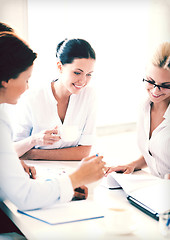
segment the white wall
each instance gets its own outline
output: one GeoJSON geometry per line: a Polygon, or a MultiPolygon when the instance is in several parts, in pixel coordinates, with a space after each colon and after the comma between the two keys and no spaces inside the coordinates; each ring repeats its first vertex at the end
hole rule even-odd
{"type": "Polygon", "coordinates": [[[136,121],[138,107],[143,91],[142,76],[143,78],[147,58],[154,47],[160,42],[170,40],[170,33],[169,29],[170,23],[170,0],[145,0],[141,1],[131,0],[90,0],[28,0],[28,20],[27,17],[27,0],[0,0],[0,20],[9,24],[23,37],[28,40],[31,46],[38,54],[38,58],[36,61],[33,74],[31,81],[32,86],[37,87],[43,83],[57,77],[56,67],[55,50],[57,43],[67,37],[69,38],[74,37],[83,38],[90,42],[97,53],[96,72],[92,81],[98,93],[99,101],[98,126],[109,125],[136,121]],[[27,22],[28,24],[28,36],[27,33],[27,22]]]}
{"type": "Polygon", "coordinates": [[[98,126],[109,125],[136,121],[136,114],[141,93],[143,87],[142,80],[147,51],[149,10],[149,5],[147,1],[112,1],[108,0],[98,1],[93,0],[89,1],[72,1],[66,0],[58,1],[48,0],[50,1],[29,0],[29,41],[34,49],[38,52],[37,69],[37,74],[34,72],[35,83],[40,84],[44,81],[49,81],[56,77],[56,67],[55,50],[57,43],[67,37],[68,38],[74,37],[83,38],[90,42],[97,54],[96,71],[93,82],[98,94],[99,111],[97,121],[98,126]]]}
{"type": "Polygon", "coordinates": [[[15,29],[16,33],[26,40],[28,39],[28,17],[27,0],[0,0],[0,21],[6,23],[15,29]]]}

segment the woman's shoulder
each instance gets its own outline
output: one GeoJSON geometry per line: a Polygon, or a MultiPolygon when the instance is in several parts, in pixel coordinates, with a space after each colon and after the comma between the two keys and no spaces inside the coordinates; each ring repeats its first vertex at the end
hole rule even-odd
{"type": "Polygon", "coordinates": [[[149,107],[150,107],[151,103],[152,103],[149,98],[148,96],[144,95],[141,99],[140,103],[139,106],[140,104],[140,109],[144,111],[149,107]]]}
{"type": "Polygon", "coordinates": [[[8,109],[8,104],[4,103],[5,104],[0,104],[0,121],[8,122],[8,115],[6,111],[7,107],[8,109]]]}
{"type": "Polygon", "coordinates": [[[8,113],[8,104],[0,104],[0,125],[1,133],[2,135],[2,130],[3,132],[5,125],[11,132],[11,123],[8,113]]]}
{"type": "Polygon", "coordinates": [[[37,102],[37,99],[41,99],[45,96],[50,94],[51,83],[46,83],[40,86],[34,86],[30,87],[23,95],[22,94],[21,101],[31,101],[31,102],[36,100],[37,102]]]}

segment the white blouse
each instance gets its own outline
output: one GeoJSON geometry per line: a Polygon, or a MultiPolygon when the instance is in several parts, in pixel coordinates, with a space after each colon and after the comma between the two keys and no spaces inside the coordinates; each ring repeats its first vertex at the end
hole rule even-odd
{"type": "Polygon", "coordinates": [[[12,136],[12,131],[8,117],[4,109],[5,108],[4,104],[0,104],[0,166],[0,201],[8,199],[12,202],[21,210],[26,210],[39,208],[47,206],[59,202],[67,202],[71,200],[74,193],[72,185],[70,179],[66,174],[62,176],[55,180],[49,181],[42,181],[42,182],[32,179],[30,179],[28,174],[24,170],[21,164],[13,147],[12,136]]]}
{"type": "Polygon", "coordinates": [[[43,147],[37,146],[35,147],[40,148],[58,148],[71,147],[81,145],[92,145],[95,139],[96,119],[96,98],[93,89],[88,86],[81,90],[79,94],[72,94],[70,97],[68,106],[63,125],[59,117],[57,109],[57,102],[52,93],[51,84],[47,83],[49,84],[39,89],[27,91],[20,102],[15,110],[17,118],[16,123],[13,130],[14,132],[14,141],[18,141],[30,136],[32,134],[37,133],[43,130],[50,129],[56,126],[74,125],[78,127],[79,134],[76,140],[72,142],[66,142],[61,139],[53,145],[43,147]]]}
{"type": "Polygon", "coordinates": [[[147,99],[144,104],[141,110],[138,123],[138,144],[141,152],[144,157],[147,164],[152,174],[159,177],[163,178],[165,174],[170,173],[170,104],[168,107],[164,115],[164,119],[160,125],[154,130],[150,139],[149,140],[150,124],[150,119],[151,103],[149,99],[147,99]]]}

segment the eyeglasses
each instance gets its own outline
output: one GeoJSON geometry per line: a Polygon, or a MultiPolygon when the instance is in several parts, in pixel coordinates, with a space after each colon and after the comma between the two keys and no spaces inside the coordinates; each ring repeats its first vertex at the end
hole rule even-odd
{"type": "Polygon", "coordinates": [[[163,84],[161,85],[156,84],[154,81],[143,79],[143,83],[144,81],[154,86],[155,87],[153,88],[158,87],[159,90],[161,90],[161,88],[164,89],[170,89],[170,84],[164,85],[163,84]]]}

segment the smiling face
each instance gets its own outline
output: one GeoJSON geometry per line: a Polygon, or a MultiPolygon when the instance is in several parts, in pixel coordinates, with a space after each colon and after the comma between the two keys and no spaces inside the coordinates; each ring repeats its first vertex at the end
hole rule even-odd
{"type": "MultiPolygon", "coordinates": [[[[158,85],[169,86],[170,84],[170,71],[153,65],[152,63],[150,66],[148,66],[146,73],[146,80],[148,80],[158,85]]],[[[168,104],[170,101],[170,89],[154,87],[154,85],[149,83],[146,83],[146,89],[149,95],[150,99],[153,103],[159,103],[163,101],[167,102],[168,104]]]]}
{"type": "Polygon", "coordinates": [[[61,80],[63,85],[67,91],[71,94],[78,94],[82,88],[84,88],[90,81],[94,70],[95,60],[91,58],[87,59],[83,58],[84,59],[73,59],[75,60],[71,63],[62,65],[60,61],[58,64],[58,67],[60,72],[60,76],[59,79],[61,80]]]}
{"type": "Polygon", "coordinates": [[[28,81],[31,75],[33,67],[33,65],[29,67],[25,71],[20,73],[18,77],[15,79],[9,79],[8,82],[2,82],[3,87],[1,89],[3,96],[3,100],[1,101],[7,103],[12,104],[16,104],[20,96],[24,93],[27,88],[28,90],[28,81]]]}

